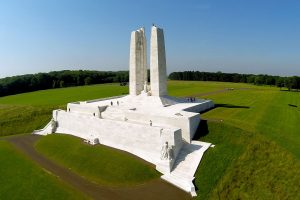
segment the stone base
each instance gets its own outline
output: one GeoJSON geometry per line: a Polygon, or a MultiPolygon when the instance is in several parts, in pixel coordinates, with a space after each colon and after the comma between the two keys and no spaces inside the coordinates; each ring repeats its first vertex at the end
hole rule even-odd
{"type": "MultiPolygon", "coordinates": [[[[144,94],[137,96],[128,96],[83,102],[69,103],[67,111],[59,110],[53,111],[53,118],[57,123],[56,133],[70,134],[84,139],[92,144],[98,143],[129,152],[155,165],[157,170],[164,174],[162,178],[167,181],[188,192],[195,195],[193,183],[194,174],[205,150],[211,145],[209,144],[196,141],[191,141],[200,121],[200,114],[192,111],[198,111],[209,108],[214,105],[211,101],[201,100],[191,103],[188,102],[184,99],[180,99],[167,96],[163,97],[155,97],[144,94]],[[172,150],[174,156],[172,160],[161,160],[161,150],[164,143],[168,142],[172,150]]],[[[38,134],[45,135],[52,132],[50,122],[45,128],[34,132],[34,134],[38,134]]]]}

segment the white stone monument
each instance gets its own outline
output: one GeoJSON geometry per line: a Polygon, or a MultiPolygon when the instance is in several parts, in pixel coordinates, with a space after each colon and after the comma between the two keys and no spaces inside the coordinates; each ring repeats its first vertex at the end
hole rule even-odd
{"type": "Polygon", "coordinates": [[[131,33],[130,54],[130,62],[129,66],[130,70],[129,71],[130,75],[129,82],[130,80],[129,89],[129,93],[134,96],[139,95],[144,89],[144,85],[146,81],[147,84],[147,66],[146,45],[146,39],[145,35],[144,28],[142,28],[138,30],[131,33]]]}
{"type": "Polygon", "coordinates": [[[100,143],[109,146],[129,152],[155,165],[157,170],[163,174],[161,178],[192,194],[194,197],[196,195],[193,183],[194,175],[204,152],[208,149],[211,144],[192,140],[200,121],[200,112],[208,109],[214,106],[213,101],[198,99],[194,102],[190,102],[183,98],[168,97],[167,88],[166,59],[163,29],[153,26],[151,30],[150,61],[150,87],[147,81],[147,67],[146,40],[144,27],[131,33],[130,54],[129,68],[130,72],[129,95],[93,100],[89,101],[68,103],[67,107],[67,111],[61,110],[53,110],[53,120],[46,125],[44,129],[34,131],[34,134],[46,135],[54,132],[58,133],[74,135],[88,141],[92,144],[100,143]]]}
{"type": "Polygon", "coordinates": [[[150,72],[151,92],[152,96],[166,96],[167,94],[167,81],[166,62],[165,47],[163,30],[154,26],[152,26],[151,33],[151,40],[150,45],[151,43],[150,60],[150,72]]]}

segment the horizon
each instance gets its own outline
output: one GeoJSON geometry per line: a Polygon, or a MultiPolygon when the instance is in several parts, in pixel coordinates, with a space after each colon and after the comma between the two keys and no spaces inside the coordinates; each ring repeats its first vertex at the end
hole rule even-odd
{"type": "MultiPolygon", "coordinates": [[[[107,70],[103,71],[95,69],[63,69],[61,70],[55,70],[43,72],[39,72],[23,74],[18,74],[10,76],[2,77],[0,77],[0,79],[10,78],[13,77],[31,75],[35,75],[40,73],[45,74],[47,74],[53,72],[70,71],[90,71],[107,72],[123,72],[128,71],[129,73],[129,69],[125,70],[117,70],[111,71],[107,70]]],[[[207,73],[219,73],[219,72],[223,74],[233,74],[248,75],[252,75],[256,76],[263,75],[271,76],[286,77],[292,77],[297,76],[298,78],[298,75],[290,75],[285,76],[281,75],[263,74],[247,73],[230,72],[216,71],[213,72],[211,71],[190,70],[181,70],[183,71],[178,71],[168,72],[167,75],[168,77],[171,73],[176,72],[183,72],[190,71],[195,72],[197,71],[207,73]]]]}
{"type": "Polygon", "coordinates": [[[300,54],[299,25],[300,14],[298,11],[300,7],[300,2],[294,1],[253,1],[249,2],[233,0],[224,2],[218,1],[204,0],[200,2],[194,0],[182,3],[178,1],[166,1],[162,3],[158,1],[133,3],[129,1],[81,1],[75,2],[67,0],[61,1],[41,2],[33,0],[25,2],[17,1],[2,2],[0,9],[0,78],[27,74],[46,73],[51,71],[72,70],[125,71],[129,69],[129,55],[130,33],[140,27],[144,26],[146,30],[147,43],[149,44],[150,27],[153,22],[165,31],[166,53],[168,74],[178,71],[197,71],[248,74],[263,74],[279,76],[300,76],[300,62],[298,58],[300,54]]]}

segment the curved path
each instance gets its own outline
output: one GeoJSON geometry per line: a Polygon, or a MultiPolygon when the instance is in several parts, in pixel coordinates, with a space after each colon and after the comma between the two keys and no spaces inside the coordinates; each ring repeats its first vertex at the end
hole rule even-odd
{"type": "Polygon", "coordinates": [[[61,166],[50,160],[39,153],[35,150],[34,146],[35,142],[42,136],[34,135],[23,135],[21,136],[8,138],[6,139],[15,145],[18,149],[22,151],[33,160],[39,164],[43,168],[47,171],[54,175],[58,177],[63,181],[72,186],[76,189],[82,192],[88,196],[93,199],[122,199],[126,200],[135,199],[141,199],[145,200],[160,199],[164,200],[169,199],[191,199],[190,195],[165,182],[161,179],[157,179],[144,184],[132,187],[114,187],[102,186],[96,183],[90,181],[74,173],[68,169],[61,166]]]}

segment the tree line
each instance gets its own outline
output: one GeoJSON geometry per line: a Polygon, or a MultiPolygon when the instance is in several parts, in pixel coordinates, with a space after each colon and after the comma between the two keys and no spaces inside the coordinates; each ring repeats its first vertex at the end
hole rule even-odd
{"type": "Polygon", "coordinates": [[[257,85],[269,85],[276,86],[280,88],[285,87],[289,90],[295,89],[298,90],[300,89],[300,77],[296,76],[286,77],[268,75],[262,74],[258,75],[248,74],[228,73],[216,72],[211,72],[189,71],[185,71],[183,72],[174,72],[169,75],[169,79],[172,80],[178,80],[201,81],[217,81],[226,82],[245,83],[249,83],[257,85]]]}
{"type": "Polygon", "coordinates": [[[0,96],[4,96],[33,91],[46,89],[67,87],[72,86],[78,86],[94,84],[119,82],[122,85],[126,85],[129,79],[129,71],[119,71],[115,72],[107,71],[109,72],[99,71],[77,70],[64,70],[62,71],[54,71],[47,73],[43,73],[31,74],[9,77],[4,78],[0,79],[0,96]]]}
{"type": "MultiPolygon", "coordinates": [[[[54,71],[47,73],[30,74],[10,77],[0,79],[0,96],[4,96],[46,89],[57,88],[95,84],[106,83],[120,83],[120,85],[127,85],[129,78],[129,71],[118,71],[114,72],[110,71],[100,71],[78,70],[64,70],[62,71],[54,71]]],[[[174,72],[169,75],[169,80],[179,80],[202,81],[213,81],[250,83],[258,85],[273,85],[281,88],[285,87],[291,90],[293,89],[300,90],[300,77],[296,76],[289,77],[285,77],[266,75],[240,74],[236,73],[209,72],[188,71],[182,72],[174,72]]],[[[150,78],[150,72],[148,69],[148,81],[150,78]]]]}

